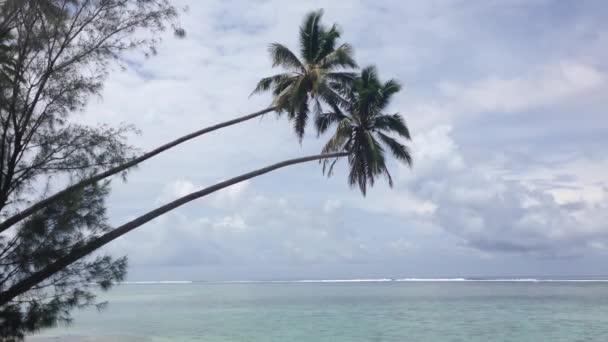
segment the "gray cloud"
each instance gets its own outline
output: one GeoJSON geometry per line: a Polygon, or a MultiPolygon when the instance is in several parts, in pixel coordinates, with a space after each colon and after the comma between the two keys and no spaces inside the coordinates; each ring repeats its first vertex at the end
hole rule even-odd
{"type": "Polygon", "coordinates": [[[509,175],[492,174],[481,167],[467,164],[449,135],[450,130],[444,127],[419,138],[418,151],[418,160],[423,169],[421,173],[414,172],[418,177],[408,180],[404,189],[412,189],[415,195],[434,204],[436,208],[434,216],[445,230],[460,237],[467,246],[490,252],[511,252],[545,256],[580,255],[608,238],[608,229],[605,225],[603,210],[608,204],[605,188],[590,187],[601,194],[587,200],[581,197],[586,191],[584,186],[568,185],[578,183],[577,178],[569,177],[558,177],[562,181],[566,181],[566,186],[550,178],[538,185],[539,181],[528,182],[509,175]],[[443,140],[447,141],[439,144],[445,148],[426,151],[425,142],[443,140]],[[578,198],[569,198],[570,193],[576,193],[578,198]],[[567,191],[559,197],[559,189],[567,191]]]}

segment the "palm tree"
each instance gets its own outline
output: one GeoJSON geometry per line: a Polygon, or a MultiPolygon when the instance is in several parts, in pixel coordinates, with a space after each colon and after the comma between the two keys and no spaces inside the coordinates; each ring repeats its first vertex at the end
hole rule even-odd
{"type": "Polygon", "coordinates": [[[308,105],[311,100],[315,105],[316,125],[319,134],[328,130],[333,124],[337,124],[337,130],[324,147],[322,154],[287,160],[252,171],[191,193],[152,210],[77,247],[61,258],[50,263],[43,268],[27,276],[9,288],[0,292],[0,306],[23,294],[56,272],[121,236],[166,213],[192,201],[246,180],[289,166],[317,160],[332,160],[328,174],[332,173],[333,166],[339,158],[348,157],[350,169],[348,179],[351,186],[357,184],[365,196],[368,182],[372,187],[378,175],[385,175],[392,187],[392,178],[387,168],[383,144],[388,147],[393,156],[411,167],[412,159],[408,148],[389,134],[394,133],[410,141],[410,132],[399,114],[383,114],[392,97],[401,87],[396,80],[381,83],[374,67],[366,67],[359,76],[349,72],[335,70],[356,66],[351,56],[352,50],[346,43],[334,49],[339,33],[335,26],[328,30],[319,24],[323,12],[319,11],[308,14],[299,34],[304,63],[299,62],[293,53],[279,44],[271,45],[274,65],[288,68],[290,72],[263,79],[254,92],[272,89],[275,98],[273,107],[201,130],[173,141],[137,158],[133,162],[119,166],[80,182],[34,205],[0,224],[1,228],[11,227],[6,222],[17,222],[55,199],[63,193],[85,186],[128,168],[166,150],[202,134],[259,116],[272,110],[286,111],[295,122],[296,131],[301,139],[309,113],[308,105]],[[321,100],[329,105],[333,111],[321,113],[321,100]]]}
{"type": "Polygon", "coordinates": [[[314,99],[316,113],[321,114],[320,98],[335,109],[342,100],[336,90],[340,86],[345,86],[355,78],[355,73],[337,70],[356,67],[351,47],[347,44],[342,44],[336,48],[337,40],[341,34],[335,24],[328,30],[319,23],[323,13],[319,10],[307,15],[300,29],[300,43],[304,64],[288,49],[279,43],[271,44],[270,49],[273,60],[273,66],[281,66],[289,70],[289,72],[261,79],[253,93],[272,89],[275,96],[274,102],[270,107],[187,134],[127,162],[82,180],[58,192],[35,203],[0,222],[0,232],[2,232],[63,196],[76,190],[125,171],[159,154],[185,142],[214,131],[253,119],[274,111],[288,111],[290,118],[294,118],[296,131],[301,139],[303,135],[309,111],[308,106],[309,98],[314,99]]]}
{"type": "MultiPolygon", "coordinates": [[[[395,79],[382,83],[379,78],[375,67],[371,66],[363,69],[360,75],[356,78],[351,87],[344,88],[339,92],[347,100],[343,104],[343,113],[339,111],[325,113],[317,117],[315,123],[319,133],[325,132],[332,124],[337,124],[336,132],[327,143],[323,149],[323,153],[329,153],[341,151],[349,152],[348,160],[350,169],[348,180],[351,186],[358,185],[364,196],[368,185],[373,186],[375,179],[380,175],[385,175],[391,188],[393,184],[391,175],[388,170],[385,157],[385,149],[383,145],[387,147],[395,158],[411,167],[412,159],[409,149],[389,134],[394,133],[407,140],[411,139],[409,131],[403,119],[400,114],[384,114],[385,110],[388,106],[393,95],[400,91],[401,86],[395,79]]],[[[329,166],[328,175],[332,174],[336,159],[329,166]]],[[[327,165],[327,159],[324,163],[324,172],[327,165]]]]}
{"type": "Polygon", "coordinates": [[[383,83],[379,79],[375,67],[366,67],[359,76],[355,77],[351,85],[339,88],[338,93],[345,101],[340,105],[344,111],[339,110],[319,115],[315,121],[319,134],[327,131],[332,124],[337,124],[337,129],[323,149],[322,154],[288,160],[255,170],[191,193],[148,212],[74,249],[64,256],[21,280],[9,288],[0,292],[0,307],[26,292],[55,273],[79,259],[89,254],[119,237],[166,213],[192,201],[246,180],[289,166],[317,160],[323,161],[334,160],[328,170],[330,175],[336,161],[343,157],[348,157],[350,168],[348,180],[351,186],[358,185],[365,196],[368,181],[371,187],[378,175],[384,174],[392,187],[392,178],[387,168],[383,144],[387,146],[394,157],[411,167],[412,161],[408,148],[388,134],[394,133],[410,141],[410,132],[399,114],[383,114],[392,97],[402,87],[394,79],[383,83]]]}
{"type": "Polygon", "coordinates": [[[291,159],[270,165],[215,184],[206,188],[196,191],[165,204],[99,236],[93,237],[88,241],[80,246],[76,246],[68,253],[62,257],[55,260],[39,270],[28,275],[9,288],[0,290],[0,307],[8,303],[18,296],[26,292],[38,284],[67,266],[81,258],[93,252],[103,246],[150,221],[172,210],[190,202],[249,179],[263,175],[288,166],[329,158],[339,158],[347,156],[349,152],[336,152],[332,153],[315,155],[291,159]]]}
{"type": "Polygon", "coordinates": [[[347,70],[357,68],[356,63],[353,58],[353,49],[349,44],[343,43],[337,47],[337,41],[341,33],[335,24],[328,29],[320,23],[324,12],[320,10],[307,14],[301,27],[299,40],[300,50],[300,58],[285,46],[276,42],[270,45],[269,50],[273,63],[273,67],[284,67],[285,72],[261,79],[252,93],[253,94],[267,91],[271,91],[274,96],[273,103],[277,108],[278,113],[286,112],[290,120],[293,120],[295,131],[301,142],[308,119],[311,105],[316,116],[322,113],[321,101],[335,109],[339,107],[343,101],[336,90],[339,86],[351,83],[356,74],[347,70]]]}
{"type": "Polygon", "coordinates": [[[191,193],[148,212],[74,249],[64,256],[28,276],[4,291],[0,292],[0,307],[27,291],[63,268],[123,235],[164,214],[185,204],[246,180],[289,166],[317,160],[334,160],[329,170],[330,175],[334,164],[339,158],[348,157],[350,167],[349,180],[351,186],[357,184],[365,196],[368,181],[372,186],[377,175],[384,174],[392,187],[392,180],[385,161],[384,150],[380,142],[388,146],[394,156],[408,165],[413,163],[408,148],[389,135],[395,133],[409,141],[410,135],[407,127],[399,114],[386,115],[382,112],[389,105],[391,97],[401,89],[399,83],[393,80],[383,83],[378,78],[375,68],[369,67],[363,70],[360,76],[356,77],[351,85],[338,89],[339,95],[345,99],[341,105],[345,113],[340,110],[319,115],[316,120],[316,125],[319,132],[324,133],[332,124],[337,123],[337,129],[324,148],[322,154],[288,160],[255,170],[191,193]]]}

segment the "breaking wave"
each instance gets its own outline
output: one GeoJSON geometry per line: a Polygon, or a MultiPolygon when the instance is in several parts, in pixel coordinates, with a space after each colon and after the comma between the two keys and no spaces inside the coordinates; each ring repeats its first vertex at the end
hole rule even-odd
{"type": "Polygon", "coordinates": [[[608,283],[608,278],[566,278],[562,279],[558,278],[553,279],[551,278],[395,278],[365,278],[361,279],[313,279],[291,280],[246,280],[224,281],[130,281],[117,283],[125,285],[143,285],[166,284],[181,284],[204,283],[228,284],[251,283],[374,283],[397,282],[516,282],[539,283],[553,282],[557,283],[578,282],[604,282],[608,283]]]}
{"type": "Polygon", "coordinates": [[[120,282],[117,284],[126,285],[140,285],[159,284],[191,284],[194,282],[192,281],[126,281],[124,282],[120,282]]]}

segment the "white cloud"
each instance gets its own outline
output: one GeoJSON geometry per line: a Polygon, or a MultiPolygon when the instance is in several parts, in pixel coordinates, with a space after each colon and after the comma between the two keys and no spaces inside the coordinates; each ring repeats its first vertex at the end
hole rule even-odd
{"type": "MultiPolygon", "coordinates": [[[[130,56],[137,67],[126,72],[112,73],[105,87],[103,101],[94,101],[82,117],[86,122],[133,123],[144,132],[131,142],[146,150],[190,131],[268,106],[268,96],[247,97],[257,79],[274,72],[266,54],[267,44],[278,40],[297,50],[297,25],[306,11],[324,6],[327,23],[340,22],[346,40],[354,45],[360,65],[377,64],[382,77],[396,77],[406,86],[389,111],[403,113],[413,133],[413,170],[391,163],[397,183],[394,191],[378,184],[365,199],[347,188],[341,173],[326,181],[315,163],[285,169],[226,189],[156,220],[112,246],[117,253],[130,255],[134,264],[243,265],[254,272],[278,263],[305,266],[324,264],[332,273],[345,269],[345,265],[378,262],[381,267],[366,268],[381,272],[393,261],[397,271],[419,256],[420,265],[434,264],[438,272],[459,272],[441,265],[453,256],[467,256],[466,264],[475,269],[480,258],[491,258],[505,251],[527,255],[572,255],[586,253],[585,245],[598,252],[608,243],[605,224],[608,195],[605,183],[606,160],[588,149],[593,139],[604,141],[597,130],[608,126],[604,109],[608,50],[596,36],[592,50],[586,48],[585,34],[602,31],[591,25],[579,35],[562,35],[577,26],[578,18],[556,26],[542,2],[476,3],[386,2],[304,1],[277,8],[277,1],[255,3],[244,1],[183,1],[192,7],[182,22],[189,33],[185,40],[166,39],[153,59],[130,56]],[[540,20],[533,34],[504,25],[526,12],[551,24],[542,30],[540,20]],[[531,131],[530,136],[549,136],[550,142],[520,139],[511,145],[486,142],[483,138],[501,135],[519,137],[522,127],[531,131]],[[572,121],[544,120],[565,107],[571,112],[572,121]],[[473,117],[492,121],[497,127],[481,126],[473,117]],[[560,148],[569,146],[576,152],[564,159],[560,148]],[[594,124],[575,122],[586,112],[594,124]],[[573,176],[571,180],[554,180],[557,173],[573,176]],[[548,131],[548,124],[557,126],[560,130],[548,131]],[[568,134],[577,127],[577,135],[568,134]]],[[[110,215],[115,220],[136,216],[148,208],[266,164],[296,156],[317,153],[323,141],[315,140],[313,132],[299,145],[288,122],[271,115],[197,138],[145,163],[132,174],[127,184],[115,184],[110,215]]]]}
{"type": "Polygon", "coordinates": [[[591,66],[576,62],[560,62],[560,63],[543,66],[526,75],[512,78],[505,78],[493,76],[467,84],[445,81],[439,84],[440,91],[454,102],[461,112],[510,112],[523,111],[539,107],[557,104],[581,93],[596,89],[604,84],[606,77],[604,73],[591,66]]]}
{"type": "Polygon", "coordinates": [[[414,248],[414,244],[413,243],[402,238],[399,239],[394,241],[388,242],[388,246],[394,253],[399,254],[405,254],[409,252],[414,248]]]}
{"type": "Polygon", "coordinates": [[[250,180],[245,181],[241,182],[221,190],[215,194],[213,196],[211,200],[216,206],[220,206],[235,202],[240,199],[242,195],[246,192],[250,184],[250,180]]]}
{"type": "Polygon", "coordinates": [[[164,196],[170,199],[176,199],[187,195],[191,193],[201,189],[201,188],[190,181],[186,180],[177,180],[170,183],[165,187],[164,196]]]}
{"type": "MultiPolygon", "coordinates": [[[[579,200],[573,208],[560,204],[552,194],[552,189],[536,189],[525,181],[514,179],[513,176],[489,173],[479,166],[467,164],[449,135],[449,129],[439,128],[433,132],[429,132],[426,139],[427,148],[421,148],[420,160],[426,168],[421,171],[414,170],[414,176],[405,183],[417,198],[430,201],[436,205],[435,216],[440,224],[445,230],[462,238],[471,247],[492,252],[519,252],[546,255],[567,255],[583,253],[586,246],[608,238],[608,227],[598,222],[604,222],[598,208],[608,207],[608,201],[585,201],[585,188],[570,188],[571,196],[578,191],[579,200]]],[[[594,189],[603,193],[603,199],[607,195],[604,188],[594,189]]]]}
{"type": "Polygon", "coordinates": [[[212,224],[213,228],[222,230],[224,229],[236,232],[243,232],[247,227],[247,225],[241,216],[235,215],[237,216],[226,216],[217,221],[212,224]]]}
{"type": "Polygon", "coordinates": [[[330,213],[342,207],[342,202],[338,200],[326,200],[324,205],[323,209],[325,213],[330,213]]]}
{"type": "MultiPolygon", "coordinates": [[[[250,181],[246,180],[215,192],[207,197],[203,198],[205,202],[217,207],[225,206],[236,203],[247,189],[249,185],[250,181]]],[[[203,189],[203,186],[196,184],[189,180],[181,179],[170,182],[165,186],[160,196],[157,198],[156,203],[158,204],[173,200],[203,189]]]]}

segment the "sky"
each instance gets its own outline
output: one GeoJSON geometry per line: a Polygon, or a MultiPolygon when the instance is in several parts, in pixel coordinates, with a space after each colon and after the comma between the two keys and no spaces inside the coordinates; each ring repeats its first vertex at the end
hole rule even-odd
{"type": "MultiPolygon", "coordinates": [[[[396,78],[405,86],[388,109],[403,115],[414,137],[409,144],[415,161],[412,170],[391,160],[395,188],[379,183],[364,196],[347,185],[345,163],[338,164],[334,177],[327,179],[316,162],[289,167],[237,185],[184,206],[111,243],[104,252],[130,259],[129,280],[246,280],[498,276],[542,275],[547,276],[608,275],[608,154],[608,117],[604,111],[608,104],[608,4],[604,1],[515,0],[507,1],[203,1],[181,0],[176,5],[187,10],[179,20],[188,34],[184,40],[166,35],[152,58],[136,52],[124,57],[127,69],[113,68],[101,96],[92,100],[81,115],[86,123],[133,124],[142,132],[128,141],[144,151],[197,129],[267,107],[271,101],[269,95],[249,96],[259,78],[276,73],[266,51],[271,42],[280,42],[297,51],[298,28],[305,13],[323,7],[326,26],[336,22],[343,31],[342,40],[353,45],[359,65],[376,65],[383,79],[396,78]]],[[[300,145],[288,122],[272,114],[195,139],[140,165],[125,181],[115,180],[108,204],[110,221],[117,226],[170,200],[222,180],[285,159],[318,153],[328,136],[317,137],[311,128],[300,145]]]]}

